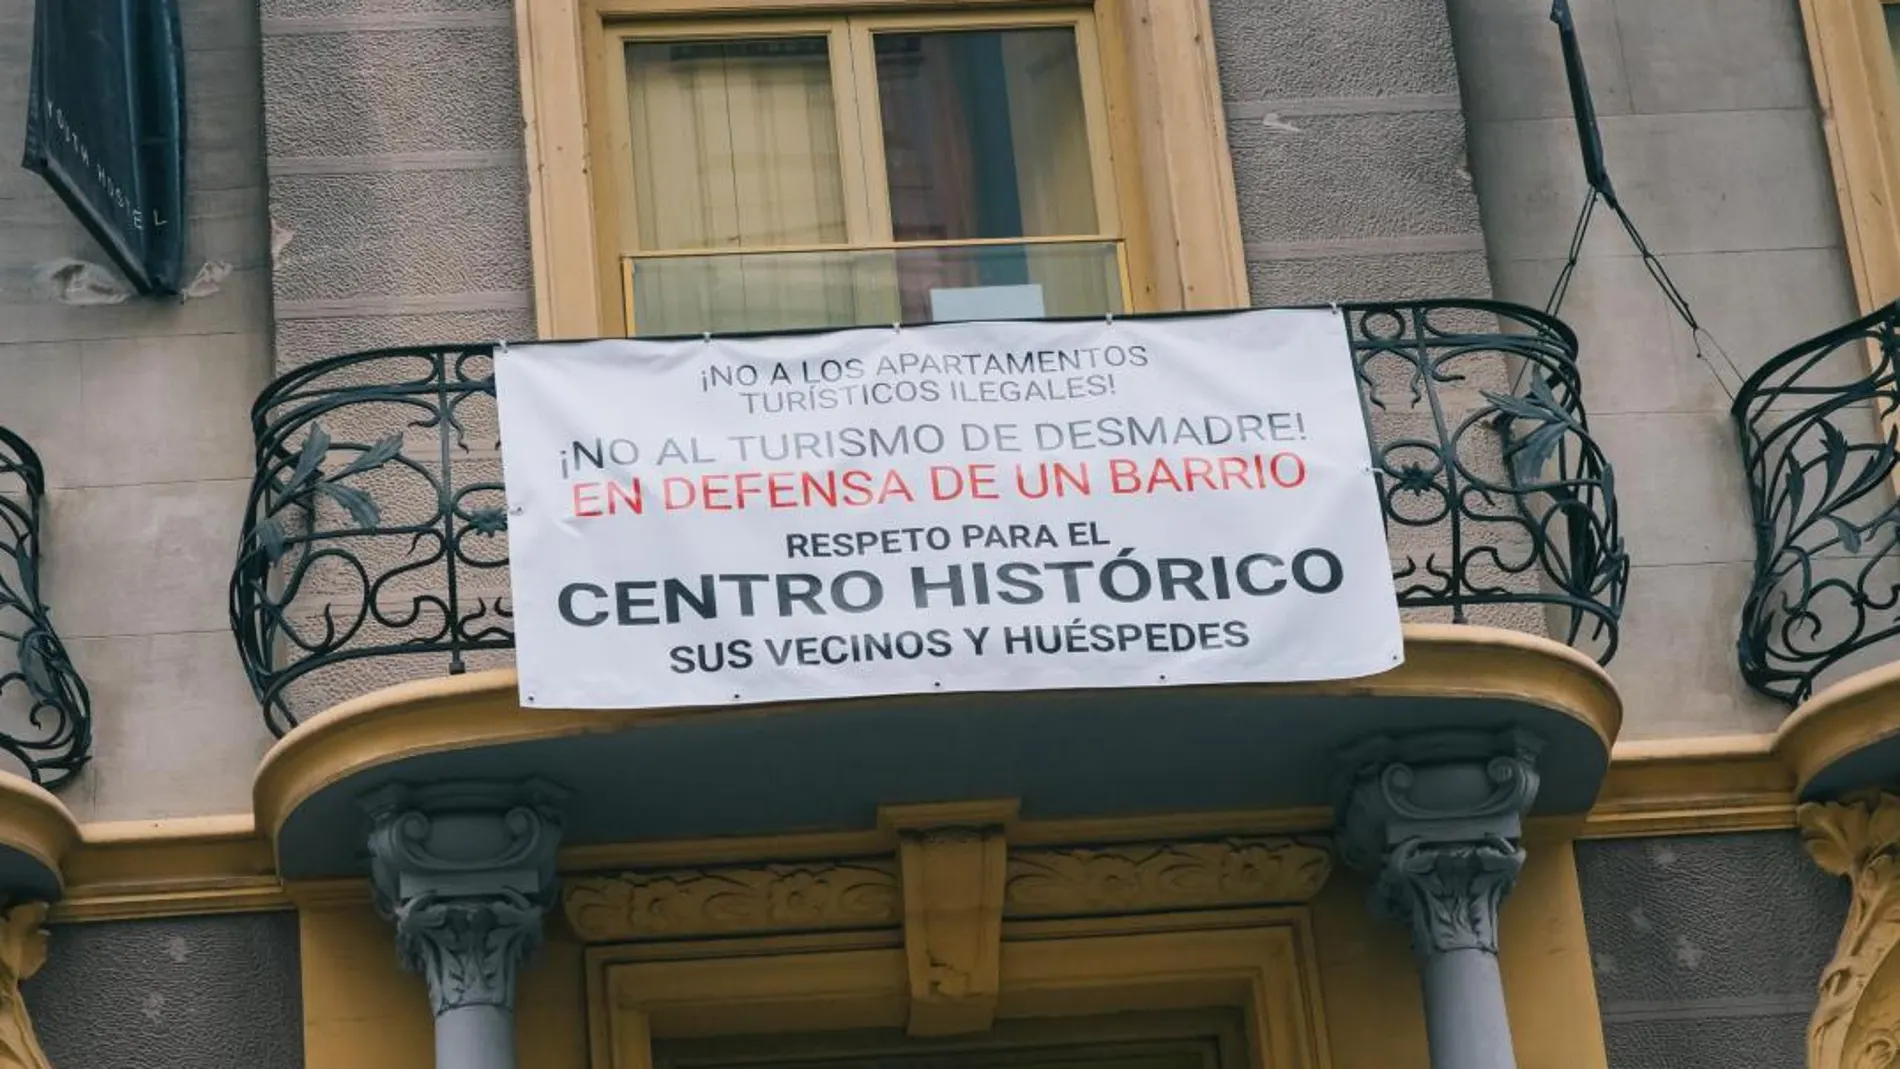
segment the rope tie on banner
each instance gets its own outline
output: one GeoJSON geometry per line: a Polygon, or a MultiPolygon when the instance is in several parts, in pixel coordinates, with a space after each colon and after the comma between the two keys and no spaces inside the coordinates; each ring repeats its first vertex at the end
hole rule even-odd
{"type": "Polygon", "coordinates": [[[495,344],[495,355],[500,356],[505,356],[510,352],[508,342],[504,339],[498,339],[495,344]]]}

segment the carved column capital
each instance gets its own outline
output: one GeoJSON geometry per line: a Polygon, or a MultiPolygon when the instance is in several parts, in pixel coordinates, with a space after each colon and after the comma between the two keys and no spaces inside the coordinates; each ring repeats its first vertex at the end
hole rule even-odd
{"type": "Polygon", "coordinates": [[[1380,914],[1410,923],[1414,948],[1420,955],[1472,948],[1494,955],[1498,952],[1497,919],[1504,895],[1513,887],[1526,853],[1510,841],[1494,836],[1480,843],[1434,844],[1413,840],[1394,846],[1377,878],[1375,897],[1380,914]]]}
{"type": "Polygon", "coordinates": [[[398,948],[406,965],[426,978],[435,1015],[473,1005],[512,1010],[517,968],[540,943],[542,918],[556,898],[555,851],[561,834],[560,791],[546,784],[454,783],[417,787],[393,786],[363,800],[372,821],[368,841],[376,906],[396,927],[398,948]]]}
{"type": "Polygon", "coordinates": [[[1399,739],[1380,737],[1354,747],[1340,756],[1339,851],[1347,864],[1375,875],[1372,902],[1375,912],[1411,923],[1414,951],[1423,956],[1468,948],[1497,954],[1497,917],[1501,902],[1514,883],[1525,857],[1520,845],[1522,817],[1534,800],[1539,781],[1535,763],[1542,742],[1525,732],[1441,732],[1399,739]]]}
{"type": "Polygon", "coordinates": [[[1823,973],[1808,1036],[1809,1069],[1859,1069],[1864,1066],[1890,1064],[1900,1046],[1900,1026],[1894,1026],[1893,1008],[1900,1003],[1900,961],[1889,967],[1900,938],[1900,795],[1875,791],[1828,803],[1807,803],[1796,809],[1804,846],[1822,870],[1849,879],[1851,894],[1848,913],[1833,957],[1823,973]]]}

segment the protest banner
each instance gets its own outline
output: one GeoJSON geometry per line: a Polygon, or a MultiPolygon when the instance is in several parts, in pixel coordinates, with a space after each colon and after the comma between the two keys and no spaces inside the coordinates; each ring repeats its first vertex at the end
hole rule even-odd
{"type": "Polygon", "coordinates": [[[522,703],[571,709],[697,706],[895,694],[1339,679],[1385,672],[1403,660],[1399,619],[1358,389],[1341,313],[1327,310],[1262,310],[1215,315],[1058,322],[980,322],[762,337],[603,341],[517,346],[496,358],[522,703]]]}

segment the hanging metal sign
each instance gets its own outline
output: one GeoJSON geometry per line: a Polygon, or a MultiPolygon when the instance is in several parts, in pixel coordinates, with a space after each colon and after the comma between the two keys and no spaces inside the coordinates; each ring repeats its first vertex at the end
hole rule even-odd
{"type": "Polygon", "coordinates": [[[185,110],[182,51],[176,0],[37,0],[23,166],[43,176],[142,294],[174,294],[180,289],[185,241],[185,110]]]}
{"type": "Polygon", "coordinates": [[[496,358],[520,684],[524,705],[560,708],[691,706],[893,694],[1337,679],[1383,673],[1402,661],[1401,626],[1344,317],[1332,310],[1262,310],[1219,315],[1055,322],[980,322],[730,339],[600,341],[520,346],[496,358]]]}

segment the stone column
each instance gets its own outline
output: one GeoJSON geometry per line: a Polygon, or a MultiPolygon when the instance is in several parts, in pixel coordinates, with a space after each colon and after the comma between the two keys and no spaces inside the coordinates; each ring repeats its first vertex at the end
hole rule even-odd
{"type": "Polygon", "coordinates": [[[1373,875],[1372,906],[1376,914],[1408,922],[1422,979],[1431,1061],[1435,1069],[1516,1069],[1497,956],[1499,908],[1523,864],[1521,820],[1535,798],[1538,782],[1535,759],[1542,743],[1524,732],[1445,732],[1375,739],[1354,747],[1341,756],[1342,787],[1337,815],[1340,852],[1345,863],[1373,875]]]}
{"type": "Polygon", "coordinates": [[[373,824],[368,838],[376,906],[395,925],[399,950],[406,965],[426,978],[436,1023],[436,1069],[515,1069],[513,1010],[517,967],[539,945],[543,915],[556,899],[555,852],[561,832],[560,791],[546,784],[531,783],[446,783],[419,787],[393,786],[364,799],[373,824]]]}

